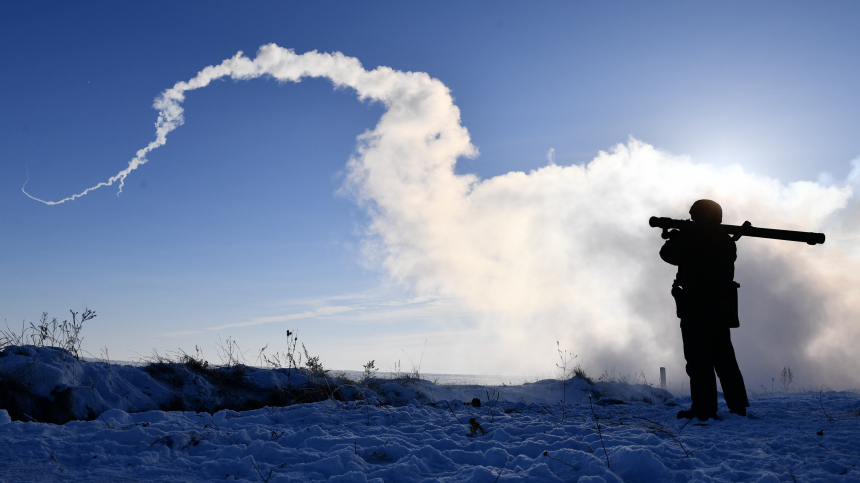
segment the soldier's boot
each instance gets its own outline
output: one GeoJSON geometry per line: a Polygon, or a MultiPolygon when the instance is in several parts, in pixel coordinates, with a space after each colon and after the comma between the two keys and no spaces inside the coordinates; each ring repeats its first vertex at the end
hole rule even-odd
{"type": "Polygon", "coordinates": [[[697,412],[692,409],[688,409],[690,410],[682,410],[677,413],[677,419],[692,419],[696,416],[697,412]]]}
{"type": "Polygon", "coordinates": [[[706,420],[711,419],[718,420],[716,412],[712,411],[710,412],[697,412],[696,414],[696,418],[701,421],[708,421],[706,420]]]}
{"type": "Polygon", "coordinates": [[[747,416],[746,408],[745,407],[742,407],[738,408],[730,408],[730,413],[745,417],[746,416],[747,416]]]}

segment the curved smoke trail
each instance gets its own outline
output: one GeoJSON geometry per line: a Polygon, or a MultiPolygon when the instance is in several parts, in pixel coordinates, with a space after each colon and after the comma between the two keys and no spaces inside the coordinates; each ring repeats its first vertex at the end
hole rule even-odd
{"type": "MultiPolygon", "coordinates": [[[[256,58],[252,60],[244,56],[242,52],[216,66],[209,66],[202,70],[192,80],[178,82],[156,99],[153,107],[159,111],[155,139],[135,154],[126,168],[107,180],[66,198],[56,201],[47,201],[32,196],[25,190],[26,180],[21,191],[31,199],[50,205],[56,205],[77,199],[97,189],[119,182],[118,194],[122,192],[125,178],[133,171],[147,162],[146,155],[166,143],[168,134],[184,123],[182,103],[186,92],[208,86],[213,80],[229,76],[236,80],[245,80],[267,75],[284,82],[298,82],[304,77],[327,77],[337,86],[348,86],[358,91],[360,99],[368,98],[385,102],[390,107],[400,102],[413,102],[425,95],[443,98],[425,100],[428,105],[436,102],[449,103],[454,115],[455,127],[465,132],[459,125],[459,111],[451,100],[446,86],[424,73],[402,73],[386,67],[381,67],[369,72],[364,69],[358,60],[339,53],[330,54],[313,51],[297,56],[292,49],[284,49],[272,43],[261,47],[256,58]]],[[[472,148],[467,146],[458,155],[468,154],[472,148]]],[[[441,130],[452,126],[439,126],[441,130]]],[[[468,145],[468,135],[464,140],[468,145]]]]}
{"type": "Polygon", "coordinates": [[[514,172],[488,179],[454,173],[458,157],[477,155],[446,85],[425,73],[396,71],[386,66],[367,71],[356,58],[313,51],[301,55],[272,44],[261,47],[253,61],[240,53],[163,92],[154,103],[159,112],[155,140],[137,152],[126,168],[106,181],[59,201],[34,200],[55,206],[118,182],[120,193],[126,176],[145,163],[147,154],[166,143],[167,135],[182,124],[185,92],[204,87],[217,78],[250,79],[268,75],[280,81],[298,82],[305,77],[326,77],[336,85],[355,89],[359,98],[383,102],[386,110],[373,130],[360,135],[356,153],[348,162],[345,189],[370,214],[367,247],[392,277],[418,291],[456,299],[480,314],[493,353],[471,357],[474,341],[465,341],[459,352],[475,371],[498,374],[541,371],[552,364],[550,350],[555,340],[563,340],[598,370],[612,366],[643,369],[672,365],[682,367],[677,321],[668,288],[674,271],[657,257],[661,239],[645,222],[652,215],[683,217],[692,200],[709,197],[723,203],[726,223],[739,223],[747,219],[760,226],[828,232],[827,245],[816,247],[758,240],[741,241],[737,278],[742,284],[742,324],[736,344],[742,368],[750,380],[767,380],[787,364],[804,368],[811,384],[825,383],[827,373],[860,383],[856,375],[860,329],[853,324],[860,314],[860,258],[854,242],[858,233],[852,185],[860,181],[860,164],[842,186],[826,186],[811,182],[784,183],[743,171],[740,167],[718,168],[671,155],[632,138],[583,166],[556,166],[552,149],[547,154],[549,165],[529,173],[514,172]]]}

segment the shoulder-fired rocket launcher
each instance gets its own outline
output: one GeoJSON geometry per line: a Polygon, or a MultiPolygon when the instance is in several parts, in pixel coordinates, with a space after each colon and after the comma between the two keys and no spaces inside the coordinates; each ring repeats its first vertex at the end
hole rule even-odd
{"type": "MultiPolygon", "coordinates": [[[[743,236],[773,239],[789,241],[804,242],[810,245],[823,244],[826,236],[822,233],[804,232],[753,227],[747,220],[742,226],[722,224],[723,229],[736,240],[743,236]]],[[[666,217],[651,217],[648,224],[652,227],[662,228],[663,232],[661,236],[665,239],[671,238],[672,234],[669,230],[674,229],[681,230],[693,228],[697,223],[689,220],[679,220],[666,217]]]]}

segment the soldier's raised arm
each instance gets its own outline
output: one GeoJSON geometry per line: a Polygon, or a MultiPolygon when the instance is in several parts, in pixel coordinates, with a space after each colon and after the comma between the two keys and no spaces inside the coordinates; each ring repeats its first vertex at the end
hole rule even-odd
{"type": "Polygon", "coordinates": [[[670,264],[677,266],[689,260],[692,246],[690,242],[690,233],[681,232],[677,232],[665,242],[660,251],[660,255],[661,259],[670,264]]]}

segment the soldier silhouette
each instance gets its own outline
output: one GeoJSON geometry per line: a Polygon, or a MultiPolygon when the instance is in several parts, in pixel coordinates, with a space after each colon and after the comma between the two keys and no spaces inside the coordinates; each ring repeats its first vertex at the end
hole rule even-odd
{"type": "Polygon", "coordinates": [[[733,281],[736,256],[736,241],[725,232],[722,226],[722,208],[712,200],[697,200],[689,211],[693,223],[693,228],[672,231],[660,251],[661,259],[679,268],[671,293],[676,301],[677,315],[680,319],[686,368],[689,377],[692,403],[690,410],[678,411],[677,418],[716,419],[717,403],[717,387],[715,375],[719,377],[730,412],[744,416],[749,405],[742,375],[737,363],[730,335],[730,327],[738,327],[737,306],[737,284],[733,281]]]}

